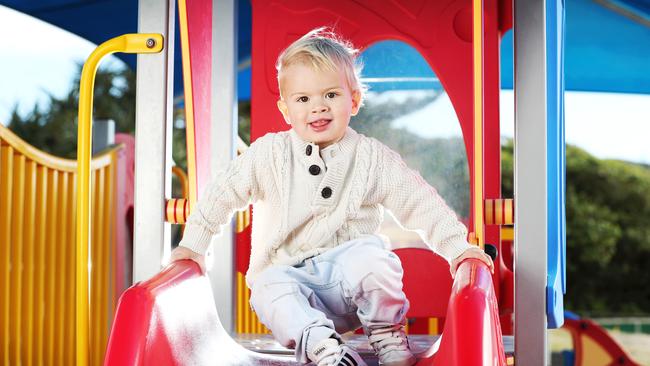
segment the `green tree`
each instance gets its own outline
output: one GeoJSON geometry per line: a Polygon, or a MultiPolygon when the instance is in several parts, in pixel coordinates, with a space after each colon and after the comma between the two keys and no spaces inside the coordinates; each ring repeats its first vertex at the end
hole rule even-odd
{"type": "MultiPolygon", "coordinates": [[[[50,101],[44,106],[36,105],[31,112],[24,116],[20,116],[15,105],[8,126],[11,130],[26,141],[44,151],[60,157],[71,158],[76,158],[79,84],[82,65],[79,65],[78,70],[69,92],[61,98],[49,95],[50,101]]],[[[135,125],[135,75],[130,69],[99,69],[96,75],[94,93],[94,105],[93,118],[98,119],[113,119],[116,123],[116,132],[134,133],[135,125]]]]}
{"type": "MultiPolygon", "coordinates": [[[[568,248],[567,275],[577,292],[566,297],[576,310],[585,310],[600,314],[606,313],[645,314],[650,313],[650,288],[645,284],[650,283],[650,191],[650,169],[634,164],[612,160],[599,160],[577,148],[567,149],[567,238],[568,248]]],[[[573,288],[570,281],[567,285],[569,292],[573,288]]]]}
{"type": "MultiPolygon", "coordinates": [[[[66,95],[60,98],[49,94],[49,101],[43,105],[35,105],[31,112],[24,115],[18,114],[18,106],[14,106],[8,125],[11,130],[24,140],[41,150],[60,157],[75,159],[77,146],[77,127],[79,84],[83,64],[79,64],[77,72],[66,95]]],[[[135,73],[127,68],[100,68],[97,72],[94,85],[93,114],[93,119],[113,119],[116,124],[116,132],[134,134],[135,130],[135,73]]],[[[186,158],[184,115],[183,108],[175,106],[173,113],[176,128],[173,129],[172,146],[172,156],[176,164],[185,170],[187,169],[186,158]]],[[[180,196],[179,189],[175,188],[175,196],[180,196]]]]}
{"type": "MultiPolygon", "coordinates": [[[[650,310],[650,288],[645,284],[650,283],[650,199],[650,169],[646,166],[613,160],[601,160],[574,146],[567,146],[566,153],[567,171],[566,190],[567,280],[566,308],[588,315],[608,315],[612,314],[637,315],[648,314],[650,310]]],[[[513,179],[513,144],[511,140],[502,147],[502,192],[505,197],[512,197],[513,179]]]]}

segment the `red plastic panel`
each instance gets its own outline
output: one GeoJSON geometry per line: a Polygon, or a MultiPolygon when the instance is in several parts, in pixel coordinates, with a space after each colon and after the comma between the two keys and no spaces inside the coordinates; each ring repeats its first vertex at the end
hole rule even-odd
{"type": "MultiPolygon", "coordinates": [[[[500,22],[503,15],[499,13],[507,1],[484,0],[483,8],[484,12],[484,99],[483,162],[484,199],[496,199],[501,198],[501,147],[499,113],[500,75],[499,69],[500,63],[499,49],[502,34],[500,22]]],[[[484,229],[485,243],[495,245],[500,253],[500,226],[486,225],[484,229]]],[[[495,277],[494,286],[498,299],[501,291],[500,278],[503,274],[500,259],[495,262],[495,277]]]]}
{"type": "Polygon", "coordinates": [[[196,168],[196,186],[190,189],[196,189],[198,199],[210,179],[210,159],[211,113],[212,29],[213,25],[212,16],[212,0],[193,0],[185,2],[187,17],[190,71],[191,75],[194,133],[196,168]]]}
{"type": "Polygon", "coordinates": [[[118,161],[116,178],[117,182],[115,218],[115,246],[112,254],[114,259],[115,269],[113,276],[115,294],[113,299],[117,299],[126,289],[132,282],[132,260],[129,253],[132,249],[133,227],[134,187],[135,159],[135,139],[132,135],[124,133],[116,133],[115,138],[116,144],[123,144],[124,148],[118,151],[118,161]]]}
{"type": "Polygon", "coordinates": [[[405,293],[410,302],[410,308],[407,314],[407,318],[413,318],[444,317],[447,311],[447,306],[452,286],[452,279],[449,270],[449,266],[446,260],[427,249],[415,248],[406,248],[393,251],[400,257],[404,271],[403,284],[405,293]]]}
{"type": "Polygon", "coordinates": [[[423,1],[419,0],[403,1],[338,1],[324,2],[316,0],[296,1],[283,1],[253,0],[252,91],[252,139],[258,138],[268,132],[288,129],[276,107],[276,101],[279,96],[276,77],[275,62],[280,51],[297,38],[317,26],[335,26],[336,31],[359,47],[363,49],[380,40],[393,39],[404,41],[418,50],[431,66],[448,93],[457,111],[466,142],[471,141],[472,104],[472,90],[471,1],[423,1]]]}
{"type": "MultiPolygon", "coordinates": [[[[235,270],[243,274],[247,272],[249,264],[251,252],[251,245],[252,225],[248,225],[242,232],[236,233],[235,240],[236,251],[235,270]]],[[[253,214],[251,211],[251,222],[253,214]]]]}

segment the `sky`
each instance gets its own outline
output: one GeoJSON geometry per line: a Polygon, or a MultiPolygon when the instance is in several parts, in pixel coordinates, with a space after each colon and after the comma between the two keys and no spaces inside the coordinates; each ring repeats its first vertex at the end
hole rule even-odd
{"type": "MultiPolygon", "coordinates": [[[[26,113],[32,110],[36,102],[43,103],[49,99],[48,93],[61,98],[69,91],[78,68],[77,64],[82,63],[97,46],[75,35],[19,12],[0,6],[0,74],[0,123],[6,124],[13,108],[17,104],[21,113],[26,113]]],[[[123,62],[110,55],[99,67],[118,67],[123,62]]]]}
{"type": "MultiPolygon", "coordinates": [[[[6,124],[14,106],[18,105],[20,113],[29,113],[36,103],[44,104],[50,94],[61,98],[69,91],[79,62],[85,60],[95,47],[92,43],[28,16],[0,6],[0,69],[0,123],[6,124]]],[[[650,164],[650,95],[577,92],[565,92],[566,142],[578,146],[600,158],[617,159],[650,164]]],[[[408,129],[417,130],[419,134],[427,136],[445,136],[458,135],[460,129],[457,125],[431,123],[432,119],[455,120],[456,116],[447,95],[426,107],[394,122],[408,129]]],[[[500,97],[501,132],[504,137],[512,137],[514,132],[514,99],[512,90],[503,90],[500,97]]],[[[121,61],[112,56],[103,62],[101,67],[120,67],[121,61]]]]}
{"type": "MultiPolygon", "coordinates": [[[[650,95],[582,92],[565,92],[565,123],[566,143],[580,147],[601,159],[617,159],[650,164],[650,101],[650,95]]],[[[396,126],[404,127],[422,136],[429,137],[442,137],[461,136],[460,125],[456,123],[431,123],[431,121],[457,121],[456,115],[448,95],[444,94],[432,103],[410,115],[402,117],[394,122],[396,126]]],[[[514,134],[514,94],[512,90],[501,90],[500,101],[501,135],[512,138],[514,134]]]]}

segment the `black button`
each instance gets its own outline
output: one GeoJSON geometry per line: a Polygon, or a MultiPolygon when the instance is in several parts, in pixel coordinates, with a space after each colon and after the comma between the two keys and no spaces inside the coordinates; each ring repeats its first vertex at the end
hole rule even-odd
{"type": "Polygon", "coordinates": [[[309,172],[313,175],[319,175],[321,168],[317,165],[311,165],[309,168],[309,172]]]}
{"type": "Polygon", "coordinates": [[[332,194],[332,189],[329,187],[324,187],[322,191],[322,197],[328,199],[326,198],[330,198],[332,194]]]}
{"type": "Polygon", "coordinates": [[[309,156],[312,154],[312,147],[311,145],[307,145],[306,150],[306,155],[309,156]]]}

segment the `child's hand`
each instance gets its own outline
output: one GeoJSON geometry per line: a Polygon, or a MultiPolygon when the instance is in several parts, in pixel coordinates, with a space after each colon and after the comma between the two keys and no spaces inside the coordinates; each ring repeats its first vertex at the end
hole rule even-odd
{"type": "Polygon", "coordinates": [[[489,267],[492,274],[494,274],[494,265],[491,257],[486,254],[483,250],[478,247],[474,247],[464,251],[463,253],[452,261],[450,267],[450,271],[453,279],[460,263],[466,259],[470,258],[474,258],[479,260],[485,263],[489,267]]]}
{"type": "Polygon", "coordinates": [[[197,263],[200,267],[202,274],[206,274],[205,261],[205,257],[185,247],[179,246],[172,251],[170,258],[170,263],[175,261],[184,259],[188,259],[192,260],[197,263]]]}

